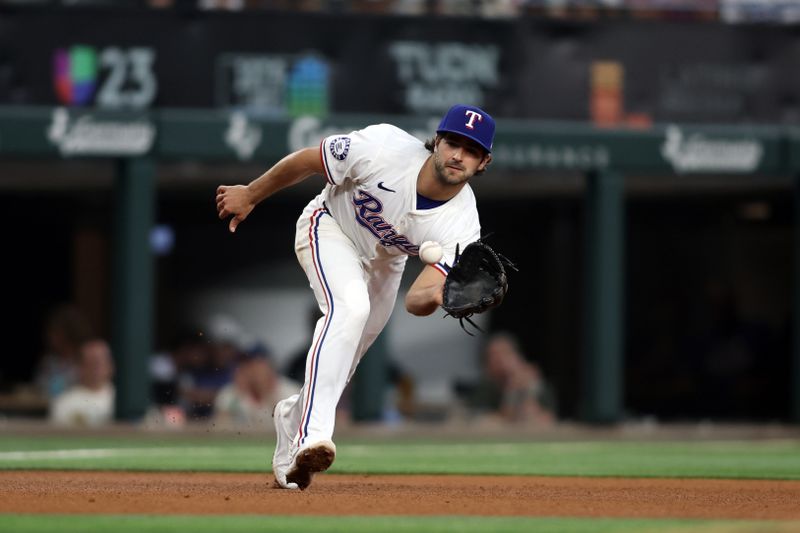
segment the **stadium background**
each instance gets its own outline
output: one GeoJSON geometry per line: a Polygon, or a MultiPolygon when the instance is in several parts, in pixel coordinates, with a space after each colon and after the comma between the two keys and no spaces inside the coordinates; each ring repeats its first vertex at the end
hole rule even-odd
{"type": "MultiPolygon", "coordinates": [[[[196,10],[179,3],[168,9],[143,9],[131,4],[80,3],[70,9],[46,2],[7,2],[2,15],[0,101],[9,111],[28,107],[149,113],[169,107],[224,121],[230,115],[277,121],[360,113],[378,121],[418,116],[427,125],[454,100],[470,100],[491,110],[499,119],[523,119],[546,132],[548,119],[637,133],[670,123],[792,126],[798,119],[798,53],[793,24],[746,24],[747,3],[663,6],[661,11],[616,4],[575,3],[548,11],[546,3],[496,4],[497,17],[480,17],[495,3],[411,3],[423,16],[392,16],[393,2],[319,3],[313,13],[290,9],[196,10]],[[56,72],[56,55],[86,69],[56,72]],[[736,24],[717,21],[716,10],[736,24]]],[[[716,418],[787,421],[792,415],[792,356],[794,184],[790,168],[762,175],[742,171],[662,172],[649,169],[625,172],[621,253],[620,324],[624,400],[613,418],[644,416],[672,419],[716,418]],[[726,355],[725,343],[744,343],[742,357],[726,355]]],[[[511,330],[555,384],[561,417],[578,419],[587,316],[587,172],[614,166],[604,151],[547,152],[505,153],[501,142],[492,176],[477,184],[485,230],[523,267],[506,305],[491,316],[489,330],[511,330]]],[[[54,304],[72,300],[88,313],[102,335],[111,338],[114,322],[114,198],[120,179],[112,158],[27,156],[13,150],[10,133],[4,140],[1,188],[7,237],[7,331],[0,381],[6,389],[31,378],[42,346],[43,317],[54,304]]],[[[220,141],[211,149],[188,137],[187,144],[198,143],[196,155],[156,160],[153,221],[166,235],[166,249],[154,253],[151,350],[166,350],[196,303],[266,330],[252,332],[282,356],[305,342],[305,318],[293,317],[273,330],[232,301],[210,300],[206,293],[293,287],[297,298],[307,297],[289,245],[295,215],[316,184],[283,193],[248,222],[248,230],[233,240],[208,210],[216,183],[247,182],[273,162],[271,158],[233,152],[204,158],[204,151],[227,149],[220,141]]],[[[436,346],[454,355],[442,357],[441,379],[430,387],[446,388],[447,381],[475,378],[477,353],[443,323],[436,346]]],[[[394,358],[414,369],[403,353],[405,331],[393,335],[394,358]]],[[[298,136],[288,146],[314,144],[317,140],[298,136]]],[[[777,4],[773,16],[794,12],[777,4]]],[[[258,313],[271,308],[266,297],[258,313]]]]}
{"type": "MultiPolygon", "coordinates": [[[[149,356],[172,349],[178,335],[216,313],[230,314],[271,351],[279,367],[306,342],[309,293],[291,248],[296,215],[322,183],[308,181],[267,201],[232,238],[215,215],[213,196],[218,183],[248,183],[288,150],[315,144],[324,130],[388,120],[425,135],[454,100],[482,105],[499,120],[495,167],[475,184],[483,225],[495,245],[519,264],[507,302],[480,322],[490,332],[511,331],[553,386],[560,421],[624,424],[733,422],[793,428],[800,417],[800,370],[797,208],[799,193],[800,45],[796,34],[800,8],[792,2],[704,1],[320,1],[316,2],[10,1],[0,2],[0,195],[4,233],[4,309],[0,389],[4,424],[43,418],[42,410],[14,400],[21,384],[30,383],[45,348],[43,334],[47,313],[59,303],[74,302],[111,344],[117,361],[118,419],[127,424],[139,422],[150,400],[149,356]],[[78,138],[82,124],[113,124],[130,137],[78,138]]],[[[484,337],[468,338],[455,324],[433,317],[418,322],[398,312],[358,377],[374,383],[354,398],[372,406],[381,397],[388,360],[413,377],[419,410],[408,422],[442,422],[461,390],[480,377],[484,337]]],[[[359,419],[373,422],[381,416],[367,409],[359,419]]],[[[410,264],[405,283],[420,266],[410,264]]]]}

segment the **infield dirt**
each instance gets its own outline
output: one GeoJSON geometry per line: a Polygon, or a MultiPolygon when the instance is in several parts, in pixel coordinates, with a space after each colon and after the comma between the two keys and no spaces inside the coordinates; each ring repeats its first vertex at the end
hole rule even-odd
{"type": "Polygon", "coordinates": [[[319,475],[309,489],[303,492],[274,489],[270,474],[155,473],[61,471],[0,471],[0,513],[197,514],[411,515],[553,516],[590,517],[761,519],[800,519],[800,481],[677,479],[649,478],[598,478],[499,476],[435,476],[319,475]]]}

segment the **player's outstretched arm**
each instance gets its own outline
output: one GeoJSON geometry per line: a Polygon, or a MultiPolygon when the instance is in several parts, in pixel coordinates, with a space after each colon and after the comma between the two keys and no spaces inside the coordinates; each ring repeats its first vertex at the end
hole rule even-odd
{"type": "Polygon", "coordinates": [[[305,148],[286,156],[267,171],[247,185],[219,186],[216,193],[216,200],[218,215],[221,220],[232,216],[229,225],[229,231],[234,232],[239,224],[246,219],[249,214],[257,204],[283,188],[293,185],[315,174],[322,175],[324,171],[321,162],[318,148],[305,148]]]}
{"type": "Polygon", "coordinates": [[[442,305],[443,299],[442,291],[446,278],[440,271],[429,265],[427,265],[413,283],[406,296],[405,301],[405,305],[408,312],[417,316],[427,316],[433,313],[436,309],[442,305]]]}

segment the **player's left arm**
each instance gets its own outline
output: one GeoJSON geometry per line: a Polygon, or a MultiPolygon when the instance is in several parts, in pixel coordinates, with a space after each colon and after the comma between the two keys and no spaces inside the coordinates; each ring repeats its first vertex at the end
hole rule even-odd
{"type": "Polygon", "coordinates": [[[439,270],[431,265],[427,265],[413,283],[406,296],[405,301],[405,305],[408,312],[417,316],[427,316],[433,313],[436,309],[442,305],[443,299],[443,288],[446,278],[444,274],[439,270]]]}

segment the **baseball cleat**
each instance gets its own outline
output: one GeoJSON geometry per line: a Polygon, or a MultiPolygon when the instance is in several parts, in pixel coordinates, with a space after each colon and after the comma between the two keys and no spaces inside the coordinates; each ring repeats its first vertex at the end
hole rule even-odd
{"type": "Polygon", "coordinates": [[[315,473],[322,472],[328,469],[334,461],[336,453],[336,448],[334,443],[328,440],[324,440],[319,442],[300,448],[296,454],[285,478],[288,484],[295,484],[299,489],[304,490],[309,486],[315,473]]]}
{"type": "Polygon", "coordinates": [[[287,483],[286,478],[286,473],[291,463],[290,454],[290,446],[292,442],[292,437],[290,432],[287,428],[282,409],[285,400],[277,403],[273,410],[273,421],[276,432],[276,446],[272,462],[273,473],[275,477],[274,485],[276,488],[291,489],[298,489],[297,483],[287,483]]]}

